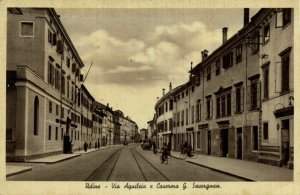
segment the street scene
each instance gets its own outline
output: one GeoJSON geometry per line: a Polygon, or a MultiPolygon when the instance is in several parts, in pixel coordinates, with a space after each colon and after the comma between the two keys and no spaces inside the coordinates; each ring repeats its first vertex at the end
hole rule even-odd
{"type": "Polygon", "coordinates": [[[9,7],[7,11],[6,115],[6,181],[13,181],[181,181],[229,181],[233,182],[260,181],[294,181],[294,8],[188,9],[95,9],[29,8],[9,7]]]}

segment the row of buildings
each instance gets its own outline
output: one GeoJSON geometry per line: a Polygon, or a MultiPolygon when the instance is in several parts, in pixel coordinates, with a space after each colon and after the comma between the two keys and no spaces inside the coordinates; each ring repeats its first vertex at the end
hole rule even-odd
{"type": "Polygon", "coordinates": [[[171,142],[173,150],[179,151],[181,143],[188,141],[192,146],[195,153],[262,162],[279,166],[293,167],[294,145],[294,42],[294,10],[289,8],[281,9],[262,9],[249,20],[249,9],[244,9],[244,26],[234,35],[227,40],[227,28],[223,28],[223,43],[209,55],[207,50],[201,51],[202,61],[189,71],[189,81],[175,88],[170,84],[168,92],[163,89],[162,97],[156,102],[154,118],[148,123],[152,133],[151,138],[161,147],[163,143],[171,142]]]}
{"type": "Polygon", "coordinates": [[[6,100],[6,154],[7,160],[23,161],[32,158],[56,153],[67,152],[68,145],[72,145],[74,150],[82,149],[85,142],[91,147],[116,144],[133,140],[137,133],[138,127],[136,123],[119,110],[114,111],[109,105],[103,105],[94,98],[83,84],[84,78],[81,69],[85,66],[60,20],[60,16],[51,8],[47,9],[43,8],[38,9],[28,8],[8,8],[7,17],[7,77],[6,100]]]}

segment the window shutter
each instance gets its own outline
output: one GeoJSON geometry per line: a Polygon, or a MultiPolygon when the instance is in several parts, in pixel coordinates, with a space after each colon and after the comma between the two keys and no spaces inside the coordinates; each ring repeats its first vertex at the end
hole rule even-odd
{"type": "Polygon", "coordinates": [[[48,64],[48,83],[51,84],[51,65],[49,61],[48,64]]]}
{"type": "Polygon", "coordinates": [[[213,116],[213,99],[211,97],[210,102],[210,118],[214,117],[213,116]]]}
{"type": "Polygon", "coordinates": [[[232,98],[231,102],[234,115],[236,113],[237,113],[236,107],[237,109],[236,104],[237,104],[236,95],[236,89],[233,89],[232,98]]]}
{"type": "Polygon", "coordinates": [[[281,69],[282,63],[280,62],[276,62],[275,73],[275,91],[276,93],[280,93],[281,91],[281,78],[282,80],[281,75],[281,69]]]}
{"type": "Polygon", "coordinates": [[[51,35],[52,37],[50,29],[48,29],[48,42],[51,43],[51,35]]]}
{"type": "Polygon", "coordinates": [[[54,34],[53,32],[53,45],[56,45],[57,39],[56,41],[57,38],[55,37],[57,37],[55,32],[54,34]]]}
{"type": "Polygon", "coordinates": [[[261,108],[261,83],[259,80],[257,83],[257,104],[256,108],[261,108]]]}
{"type": "Polygon", "coordinates": [[[246,101],[247,106],[247,110],[251,110],[251,85],[248,85],[247,88],[247,95],[246,93],[247,97],[247,103],[246,101]]]}
{"type": "Polygon", "coordinates": [[[242,87],[241,90],[241,102],[240,100],[241,106],[241,112],[245,111],[244,110],[244,87],[242,87]]]}

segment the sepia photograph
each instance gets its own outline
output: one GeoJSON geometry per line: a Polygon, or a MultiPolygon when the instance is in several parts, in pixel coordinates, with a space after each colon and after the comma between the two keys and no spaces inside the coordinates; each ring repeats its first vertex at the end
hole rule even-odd
{"type": "Polygon", "coordinates": [[[213,189],[222,188],[219,182],[236,182],[240,183],[257,182],[294,182],[294,59],[295,49],[294,42],[296,10],[291,6],[274,7],[200,8],[167,8],[77,7],[39,7],[31,6],[7,6],[5,16],[6,51],[5,64],[6,85],[4,121],[6,129],[5,138],[5,179],[8,184],[17,181],[28,181],[77,182],[85,189],[109,188],[114,189],[149,189],[148,182],[154,182],[155,189],[213,189]]]}

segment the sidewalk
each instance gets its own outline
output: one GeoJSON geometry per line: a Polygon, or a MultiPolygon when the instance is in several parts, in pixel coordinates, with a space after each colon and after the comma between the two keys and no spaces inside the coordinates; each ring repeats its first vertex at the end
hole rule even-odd
{"type": "MultiPolygon", "coordinates": [[[[186,157],[185,161],[214,170],[227,174],[242,178],[247,180],[254,181],[293,181],[293,170],[286,168],[278,167],[261,163],[243,160],[234,159],[221,157],[217,157],[206,155],[196,155],[190,158],[186,157]]],[[[171,155],[176,158],[183,159],[185,158],[180,156],[180,152],[171,151],[171,155]]]]}
{"type": "Polygon", "coordinates": [[[26,171],[31,171],[32,169],[32,167],[26,166],[20,166],[10,165],[6,165],[6,174],[7,178],[9,176],[15,175],[21,173],[28,172],[26,171]]]}
{"type": "MultiPolygon", "coordinates": [[[[112,147],[121,146],[119,145],[112,145],[108,146],[103,146],[98,149],[92,148],[87,150],[87,152],[83,151],[85,150],[76,151],[72,154],[62,154],[54,155],[37,159],[27,160],[26,163],[42,163],[51,164],[59,162],[70,159],[75,157],[80,156],[83,154],[85,154],[112,147]]],[[[10,165],[6,164],[6,175],[7,177],[28,171],[31,171],[32,169],[33,168],[28,166],[10,165]]]]}

